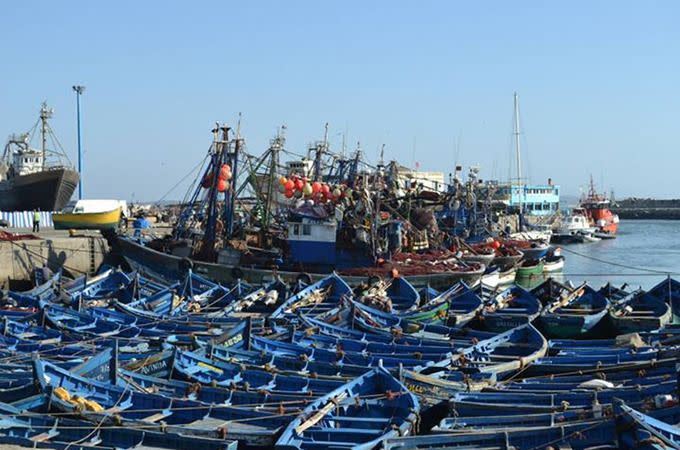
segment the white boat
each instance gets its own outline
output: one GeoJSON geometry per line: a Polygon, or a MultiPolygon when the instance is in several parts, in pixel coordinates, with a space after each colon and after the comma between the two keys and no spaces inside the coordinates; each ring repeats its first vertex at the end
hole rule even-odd
{"type": "Polygon", "coordinates": [[[513,233],[508,238],[516,240],[533,241],[539,241],[550,242],[551,238],[553,234],[552,230],[546,229],[548,230],[531,230],[513,233]]]}
{"type": "Polygon", "coordinates": [[[558,256],[548,259],[548,258],[544,261],[544,265],[543,272],[548,273],[557,272],[563,270],[565,262],[565,258],[562,256],[558,256]]]}
{"type": "Polygon", "coordinates": [[[582,208],[575,208],[570,215],[564,219],[557,230],[552,234],[552,242],[582,242],[586,241],[586,238],[592,237],[597,230],[597,228],[592,226],[585,212],[582,208]]]}

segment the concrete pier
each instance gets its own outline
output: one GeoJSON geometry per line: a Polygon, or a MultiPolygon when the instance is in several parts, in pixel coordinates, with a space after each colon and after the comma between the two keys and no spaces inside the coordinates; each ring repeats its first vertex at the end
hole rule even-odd
{"type": "Polygon", "coordinates": [[[31,233],[31,229],[8,229],[9,232],[34,234],[40,238],[35,240],[7,241],[0,241],[0,288],[7,289],[11,282],[26,280],[30,280],[33,268],[42,266],[46,264],[50,269],[55,270],[62,266],[67,274],[75,276],[94,272],[101,264],[109,250],[106,240],[97,232],[79,232],[74,236],[69,236],[69,232],[63,231],[47,230],[40,233],[31,233]]]}

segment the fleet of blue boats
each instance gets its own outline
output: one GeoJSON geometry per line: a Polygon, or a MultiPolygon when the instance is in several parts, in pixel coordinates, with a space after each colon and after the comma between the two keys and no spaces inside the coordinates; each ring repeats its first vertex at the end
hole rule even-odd
{"type": "Polygon", "coordinates": [[[626,287],[574,285],[549,279],[530,291],[516,285],[494,291],[459,282],[445,289],[412,285],[405,277],[371,278],[356,286],[334,272],[317,281],[300,278],[291,283],[278,279],[259,286],[240,280],[225,286],[186,270],[180,278],[153,278],[148,272],[103,268],[96,276],[73,279],[41,268],[35,270],[35,287],[25,292],[5,291],[0,298],[0,443],[51,449],[152,448],[187,449],[539,449],[680,448],[680,419],[678,365],[680,361],[680,284],[668,277],[648,291],[626,287]]]}

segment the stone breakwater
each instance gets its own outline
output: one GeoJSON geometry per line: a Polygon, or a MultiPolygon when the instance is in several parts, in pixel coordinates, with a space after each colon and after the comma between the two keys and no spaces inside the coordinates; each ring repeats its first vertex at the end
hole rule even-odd
{"type": "Polygon", "coordinates": [[[680,220],[680,199],[655,199],[629,198],[624,200],[618,201],[612,207],[612,211],[619,215],[621,219],[635,220],[636,219],[663,220],[680,220]]]}

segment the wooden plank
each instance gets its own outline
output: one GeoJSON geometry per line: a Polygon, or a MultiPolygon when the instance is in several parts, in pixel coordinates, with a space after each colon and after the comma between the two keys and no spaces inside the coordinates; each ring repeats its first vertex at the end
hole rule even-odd
{"type": "Polygon", "coordinates": [[[52,436],[52,434],[48,432],[46,432],[34,436],[30,438],[31,441],[36,442],[44,442],[49,440],[52,436]]]}
{"type": "MultiPolygon", "coordinates": [[[[295,428],[295,432],[299,435],[303,433],[306,430],[317,424],[320,421],[331,411],[336,407],[336,403],[330,401],[321,408],[310,418],[295,428]]],[[[346,399],[349,395],[345,392],[344,392],[334,398],[335,402],[339,402],[346,399]]]]}
{"type": "Polygon", "coordinates": [[[161,413],[154,414],[143,419],[142,418],[143,421],[152,422],[157,422],[171,415],[171,413],[159,412],[161,413]]]}

